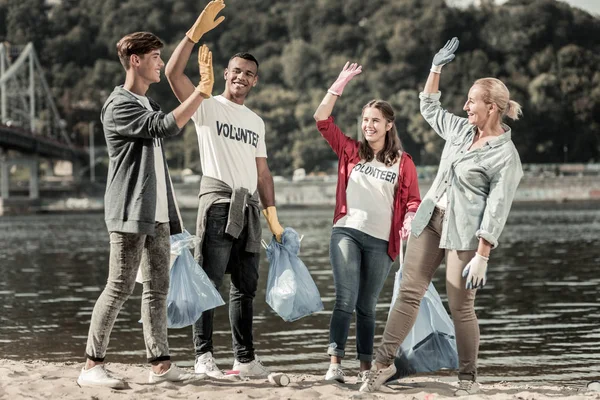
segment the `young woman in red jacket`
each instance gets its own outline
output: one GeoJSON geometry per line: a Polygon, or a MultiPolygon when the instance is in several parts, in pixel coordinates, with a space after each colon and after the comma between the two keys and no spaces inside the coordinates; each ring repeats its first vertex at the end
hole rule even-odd
{"type": "Polygon", "coordinates": [[[329,346],[327,352],[331,357],[331,363],[324,379],[344,382],[344,374],[341,365],[353,313],[356,309],[356,335],[357,357],[360,362],[359,380],[362,381],[372,362],[375,325],[375,309],[379,295],[392,264],[400,250],[400,235],[407,239],[410,231],[410,224],[420,203],[420,198],[416,169],[411,157],[403,151],[394,122],[394,111],[388,102],[373,99],[362,108],[362,140],[358,141],[346,136],[334,122],[331,112],[347,83],[363,69],[360,65],[347,63],[338,78],[328,91],[314,115],[319,130],[339,158],[334,223],[330,245],[330,258],[333,270],[336,298],[330,324],[329,346]]]}

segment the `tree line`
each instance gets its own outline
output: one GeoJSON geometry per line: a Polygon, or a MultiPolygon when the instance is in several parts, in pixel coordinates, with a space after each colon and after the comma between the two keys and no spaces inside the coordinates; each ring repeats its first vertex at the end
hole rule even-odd
{"type": "MultiPolygon", "coordinates": [[[[216,79],[214,95],[224,90],[222,72],[230,56],[241,51],[251,52],[260,61],[259,82],[246,104],[266,120],[269,165],[275,174],[289,175],[298,167],[310,172],[330,171],[336,158],[316,129],[312,115],[324,94],[347,60],[362,63],[364,72],[346,89],[333,114],[345,133],[356,136],[362,106],[375,97],[389,101],[396,109],[396,124],[405,150],[412,154],[418,166],[437,163],[443,144],[419,114],[418,92],[424,85],[434,53],[451,37],[456,36],[461,40],[456,59],[444,68],[441,79],[442,105],[460,116],[469,86],[479,77],[494,76],[506,82],[512,97],[523,106],[524,118],[511,124],[514,140],[524,163],[600,161],[600,19],[556,0],[511,0],[499,6],[492,0],[482,0],[480,7],[456,8],[448,6],[444,0],[302,0],[292,1],[256,0],[226,0],[225,22],[201,39],[212,49],[216,79]]],[[[167,44],[162,54],[165,62],[207,1],[173,0],[65,0],[49,3],[44,0],[0,0],[0,40],[16,44],[34,43],[59,108],[71,131],[85,143],[89,121],[98,120],[101,106],[114,86],[122,83],[125,75],[116,55],[115,43],[125,34],[140,30],[153,31],[167,44]]],[[[191,122],[177,139],[167,142],[170,165],[199,169],[196,135],[191,122]]],[[[165,78],[147,93],[169,111],[178,104],[165,78]]],[[[186,71],[193,80],[198,78],[196,59],[192,56],[186,71]]]]}

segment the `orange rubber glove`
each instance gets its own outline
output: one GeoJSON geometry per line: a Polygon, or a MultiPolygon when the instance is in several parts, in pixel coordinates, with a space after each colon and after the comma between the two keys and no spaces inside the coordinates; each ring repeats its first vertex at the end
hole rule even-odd
{"type": "Polygon", "coordinates": [[[270,206],[262,211],[267,221],[270,230],[275,237],[278,242],[281,242],[281,238],[284,231],[284,229],[279,223],[275,206],[270,206]]]}
{"type": "Polygon", "coordinates": [[[212,61],[212,53],[206,45],[202,45],[198,52],[198,60],[200,75],[200,81],[198,85],[195,90],[199,92],[204,98],[208,98],[211,96],[214,83],[214,77],[212,61]]]}
{"type": "Polygon", "coordinates": [[[186,36],[195,43],[197,43],[203,35],[218,26],[225,18],[223,15],[216,20],[217,15],[225,6],[224,0],[214,0],[209,2],[197,19],[193,26],[187,31],[186,36]]]}

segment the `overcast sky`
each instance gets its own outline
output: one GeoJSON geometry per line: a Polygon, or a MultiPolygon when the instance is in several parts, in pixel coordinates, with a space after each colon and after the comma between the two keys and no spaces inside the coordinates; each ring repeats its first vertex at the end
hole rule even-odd
{"type": "MultiPolygon", "coordinates": [[[[594,15],[600,17],[600,0],[561,0],[575,7],[578,7],[585,10],[594,15]]],[[[448,4],[459,5],[467,5],[473,3],[478,3],[478,0],[447,0],[448,4]]],[[[506,2],[506,0],[496,0],[497,3],[502,3],[506,2]]]]}

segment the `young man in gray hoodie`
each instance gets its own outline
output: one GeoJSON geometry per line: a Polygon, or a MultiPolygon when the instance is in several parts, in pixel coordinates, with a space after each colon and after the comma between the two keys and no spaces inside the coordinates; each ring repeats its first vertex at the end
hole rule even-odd
{"type": "Polygon", "coordinates": [[[143,279],[142,320],[148,361],[151,365],[149,383],[206,378],[206,375],[185,373],[170,362],[167,334],[167,312],[166,299],[169,287],[170,235],[182,232],[182,226],[175,200],[162,143],[163,139],[177,135],[195,112],[203,99],[210,96],[214,80],[212,68],[212,54],[205,45],[201,47],[199,54],[200,83],[189,97],[170,113],[161,112],[159,105],[145,95],[149,86],[159,81],[164,64],[161,58],[162,41],[150,32],[137,32],[125,36],[117,44],[117,53],[126,73],[125,85],[116,87],[103,106],[101,116],[110,161],[105,197],[105,218],[110,237],[110,258],[107,285],[98,299],[93,310],[86,349],[86,362],[77,381],[80,386],[105,386],[119,389],[125,387],[124,381],[109,374],[103,365],[112,329],[122,305],[134,290],[136,273],[140,267],[143,279]]]}

